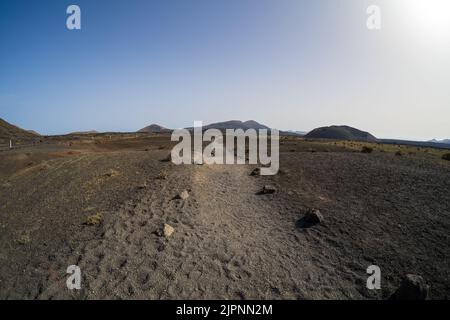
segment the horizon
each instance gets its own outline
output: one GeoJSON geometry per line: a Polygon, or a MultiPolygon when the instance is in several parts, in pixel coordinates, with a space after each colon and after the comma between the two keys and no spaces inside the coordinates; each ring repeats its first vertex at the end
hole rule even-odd
{"type": "MultiPolygon", "coordinates": [[[[41,136],[61,136],[70,134],[81,133],[88,133],[92,132],[96,134],[122,134],[137,133],[141,130],[151,126],[159,126],[164,129],[170,130],[187,129],[192,129],[194,126],[187,126],[175,128],[170,128],[162,124],[156,123],[152,123],[142,128],[136,130],[128,131],[99,131],[94,129],[88,130],[79,130],[75,131],[56,134],[46,135],[36,131],[32,129],[23,128],[9,122],[4,119],[0,118],[8,123],[16,126],[23,130],[35,132],[41,136]]],[[[301,133],[305,135],[316,129],[326,127],[350,127],[344,124],[334,124],[326,126],[319,127],[308,130],[282,129],[268,126],[271,129],[276,129],[282,132],[301,133]]],[[[389,137],[379,137],[375,136],[376,139],[381,140],[396,140],[400,141],[423,142],[434,142],[441,143],[439,141],[450,140],[446,138],[441,139],[417,140],[405,139],[401,139],[389,137]]],[[[253,121],[261,125],[266,125],[266,124],[256,120],[252,119],[245,120],[229,119],[231,120],[220,121],[209,123],[203,123],[202,125],[203,127],[208,126],[214,124],[219,124],[227,122],[236,121],[243,123],[253,121]]],[[[358,128],[351,127],[351,128],[366,132],[365,130],[358,128]]],[[[372,134],[368,132],[367,133],[372,134]]]]}
{"type": "Polygon", "coordinates": [[[442,0],[354,1],[342,0],[339,5],[329,0],[310,1],[270,0],[173,2],[135,0],[124,2],[97,1],[53,2],[49,0],[34,3],[21,0],[0,3],[0,35],[7,49],[0,52],[0,118],[14,125],[46,135],[66,134],[74,131],[134,132],[153,123],[169,128],[190,127],[195,119],[208,123],[251,119],[273,128],[308,132],[318,127],[334,125],[346,125],[368,132],[381,139],[398,139],[420,141],[450,139],[450,94],[447,87],[450,82],[450,23],[437,24],[436,16],[427,20],[421,6],[426,1],[436,13],[450,7],[442,0]],[[382,9],[382,29],[374,32],[366,28],[366,8],[374,3],[382,9]],[[67,30],[66,25],[66,9],[72,3],[81,7],[81,30],[67,30]]]}

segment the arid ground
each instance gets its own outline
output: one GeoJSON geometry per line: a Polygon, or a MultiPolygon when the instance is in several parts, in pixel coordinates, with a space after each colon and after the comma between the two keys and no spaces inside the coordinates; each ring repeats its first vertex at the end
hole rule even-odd
{"type": "Polygon", "coordinates": [[[398,286],[403,275],[413,273],[421,275],[430,286],[430,299],[450,299],[450,162],[419,149],[396,154],[389,148],[378,145],[372,153],[360,153],[360,145],[353,143],[313,141],[284,136],[281,142],[280,171],[276,176],[251,176],[252,165],[175,165],[164,160],[170,151],[170,136],[166,134],[108,135],[48,138],[36,146],[0,152],[0,299],[387,299],[398,286]],[[82,289],[71,291],[66,288],[67,266],[75,264],[82,269],[82,289]],[[367,266],[377,264],[382,272],[381,290],[366,289],[367,266]],[[322,223],[306,228],[299,223],[308,208],[318,208],[325,219],[322,223]],[[257,194],[265,184],[276,186],[274,194],[257,194]],[[174,228],[173,234],[167,238],[161,230],[166,223],[174,228]],[[185,189],[190,196],[183,200],[174,198],[185,189]]]}

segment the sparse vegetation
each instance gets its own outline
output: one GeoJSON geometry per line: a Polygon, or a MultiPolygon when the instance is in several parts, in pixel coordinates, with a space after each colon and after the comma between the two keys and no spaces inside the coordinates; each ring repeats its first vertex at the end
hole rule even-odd
{"type": "Polygon", "coordinates": [[[450,161],[450,153],[447,153],[442,155],[442,159],[445,160],[450,161]]]}
{"type": "Polygon", "coordinates": [[[157,179],[163,180],[167,179],[168,175],[168,174],[166,170],[163,170],[158,174],[157,179]]]}
{"type": "Polygon", "coordinates": [[[365,146],[372,148],[374,152],[375,151],[383,153],[391,153],[396,154],[400,151],[399,156],[403,155],[426,156],[430,157],[431,156],[442,158],[444,154],[449,153],[448,150],[441,149],[429,147],[420,147],[414,146],[393,144],[381,143],[364,142],[360,141],[338,141],[330,142],[320,141],[322,142],[316,142],[318,145],[319,143],[343,147],[349,150],[358,151],[362,152],[362,148],[365,146]]]}
{"type": "Polygon", "coordinates": [[[109,171],[104,174],[107,177],[114,177],[119,175],[119,172],[118,171],[114,169],[110,169],[109,171]]]}
{"type": "Polygon", "coordinates": [[[22,234],[18,237],[17,242],[22,245],[28,244],[31,240],[29,235],[24,233],[25,234],[22,234]]]}
{"type": "Polygon", "coordinates": [[[403,154],[400,150],[394,153],[396,154],[394,155],[398,156],[402,156],[403,154]]]}
{"type": "Polygon", "coordinates": [[[100,224],[103,220],[103,215],[100,213],[98,213],[87,217],[86,221],[86,225],[92,226],[100,224]]]}

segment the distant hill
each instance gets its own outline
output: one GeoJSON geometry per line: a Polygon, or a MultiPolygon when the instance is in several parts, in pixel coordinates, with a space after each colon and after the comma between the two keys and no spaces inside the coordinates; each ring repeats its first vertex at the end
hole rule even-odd
{"type": "Polygon", "coordinates": [[[0,140],[4,142],[11,140],[9,139],[22,140],[30,140],[34,139],[38,137],[36,134],[20,128],[11,124],[0,118],[0,140]]]}
{"type": "MultiPolygon", "coordinates": [[[[270,129],[270,128],[253,120],[246,121],[244,122],[237,120],[229,120],[231,121],[220,122],[209,124],[210,125],[203,126],[203,130],[212,129],[226,130],[227,129],[235,129],[233,130],[240,129],[246,130],[249,129],[253,129],[257,130],[262,129],[270,129]]],[[[193,128],[191,127],[189,128],[186,129],[192,130],[193,128]]]]}
{"type": "Polygon", "coordinates": [[[427,142],[435,143],[446,144],[450,144],[450,139],[446,139],[440,140],[433,139],[427,142]]]}
{"type": "Polygon", "coordinates": [[[407,145],[419,147],[427,147],[441,149],[450,149],[450,142],[449,144],[445,143],[439,143],[431,141],[415,141],[409,140],[389,139],[381,139],[380,142],[388,144],[405,145],[407,145]]]}
{"type": "Polygon", "coordinates": [[[25,130],[28,132],[36,136],[41,136],[39,133],[33,130],[25,130]]]}
{"type": "Polygon", "coordinates": [[[374,142],[379,141],[374,136],[367,132],[362,131],[348,126],[330,126],[328,127],[323,127],[317,128],[305,135],[305,138],[320,139],[350,140],[361,141],[369,141],[374,142]]]}
{"type": "MultiPolygon", "coordinates": [[[[244,122],[239,120],[231,120],[229,121],[219,122],[206,125],[203,126],[203,130],[214,129],[218,129],[222,131],[227,130],[225,129],[230,129],[234,130],[241,129],[245,131],[249,129],[260,130],[264,129],[268,130],[273,129],[254,120],[249,120],[244,122]]],[[[303,136],[308,132],[288,130],[287,131],[279,130],[279,134],[283,136],[303,136]]],[[[194,127],[190,127],[185,129],[187,129],[192,131],[194,127]]]]}
{"type": "Polygon", "coordinates": [[[90,130],[92,131],[82,131],[72,132],[68,134],[70,135],[83,135],[98,134],[99,132],[95,130],[90,130]]]}
{"type": "Polygon", "coordinates": [[[286,131],[280,131],[280,134],[283,135],[300,136],[304,136],[309,132],[301,131],[292,130],[288,130],[286,131]]]}
{"type": "Polygon", "coordinates": [[[157,124],[152,124],[148,126],[139,130],[138,132],[141,133],[167,133],[173,131],[157,124]]]}

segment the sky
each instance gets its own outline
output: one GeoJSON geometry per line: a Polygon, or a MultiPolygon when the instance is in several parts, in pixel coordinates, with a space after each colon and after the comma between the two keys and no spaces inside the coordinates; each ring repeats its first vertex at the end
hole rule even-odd
{"type": "Polygon", "coordinates": [[[195,119],[208,123],[233,119],[246,120],[253,119],[274,128],[306,131],[326,125],[349,125],[369,132],[380,138],[391,138],[421,140],[450,138],[450,1],[444,0],[123,0],[42,0],[38,1],[2,0],[0,4],[0,117],[23,128],[35,130],[42,134],[59,134],[86,130],[109,131],[135,131],[154,122],[170,128],[191,127],[195,119]],[[81,30],[70,30],[66,28],[67,6],[77,4],[81,10],[81,30]],[[369,30],[365,24],[369,16],[366,11],[369,5],[377,5],[381,11],[381,30],[369,30]]]}

